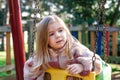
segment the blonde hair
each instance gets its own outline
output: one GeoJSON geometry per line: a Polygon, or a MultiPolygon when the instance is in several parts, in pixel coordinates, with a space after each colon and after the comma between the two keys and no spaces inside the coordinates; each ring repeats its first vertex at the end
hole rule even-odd
{"type": "Polygon", "coordinates": [[[50,15],[45,17],[38,23],[37,28],[37,35],[36,39],[37,37],[36,41],[37,39],[36,46],[36,50],[37,60],[38,60],[40,64],[44,64],[47,63],[50,59],[50,55],[48,47],[48,26],[51,21],[60,22],[63,26],[66,31],[67,35],[67,46],[65,50],[66,50],[66,54],[69,55],[70,55],[69,52],[69,50],[73,42],[73,38],[68,28],[65,24],[61,18],[55,15],[50,15]]]}

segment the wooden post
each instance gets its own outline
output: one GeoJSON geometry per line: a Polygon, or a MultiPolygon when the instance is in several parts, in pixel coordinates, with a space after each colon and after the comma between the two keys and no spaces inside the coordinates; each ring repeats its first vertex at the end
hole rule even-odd
{"type": "Polygon", "coordinates": [[[93,52],[94,51],[95,45],[95,35],[94,31],[91,31],[90,34],[90,48],[93,52]]]}
{"type": "MultiPolygon", "coordinates": [[[[78,34],[78,39],[82,44],[82,31],[81,30],[77,30],[78,34]]],[[[83,26],[79,25],[78,24],[78,28],[81,28],[83,26]]]]}
{"type": "MultiPolygon", "coordinates": [[[[10,43],[10,32],[6,32],[6,65],[11,65],[11,56],[10,43]]],[[[12,72],[11,71],[7,71],[8,74],[12,72]]]]}
{"type": "Polygon", "coordinates": [[[80,31],[78,31],[78,39],[81,43],[82,41],[82,32],[80,31]]]}
{"type": "Polygon", "coordinates": [[[117,31],[113,31],[115,32],[112,32],[112,54],[113,56],[117,56],[117,50],[118,52],[117,47],[117,38],[118,34],[117,31]]]}
{"type": "Polygon", "coordinates": [[[88,23],[86,22],[85,21],[82,25],[82,43],[86,46],[88,46],[88,32],[87,27],[88,29],[88,23]]]}

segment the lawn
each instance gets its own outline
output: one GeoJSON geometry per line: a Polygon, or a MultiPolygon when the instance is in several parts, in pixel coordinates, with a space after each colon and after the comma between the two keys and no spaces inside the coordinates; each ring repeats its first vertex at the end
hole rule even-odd
{"type": "MultiPolygon", "coordinates": [[[[4,66],[6,66],[6,52],[4,51],[0,51],[0,68],[4,66]]],[[[8,76],[13,75],[15,74],[15,70],[16,69],[12,70],[10,74],[8,74],[5,72],[0,72],[0,77],[8,76]]],[[[10,51],[11,55],[11,64],[14,64],[14,53],[12,45],[11,47],[11,53],[10,51]]],[[[25,45],[25,52],[29,51],[28,50],[28,48],[26,47],[28,47],[26,43],[25,45]]],[[[1,77],[0,79],[1,80],[1,77]]]]}
{"type": "MultiPolygon", "coordinates": [[[[2,67],[6,65],[6,52],[4,51],[0,51],[0,67],[2,67]]],[[[5,72],[0,72],[0,77],[3,76],[7,76],[15,74],[15,71],[13,69],[10,74],[8,74],[5,72]]],[[[11,53],[11,64],[14,64],[14,55],[12,50],[11,53]]]]}

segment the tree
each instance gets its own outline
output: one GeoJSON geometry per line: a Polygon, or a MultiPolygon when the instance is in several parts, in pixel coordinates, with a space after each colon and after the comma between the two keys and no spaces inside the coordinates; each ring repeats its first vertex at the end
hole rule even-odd
{"type": "Polygon", "coordinates": [[[77,25],[82,23],[86,21],[87,22],[90,24],[94,21],[96,15],[95,12],[96,14],[96,9],[94,5],[96,4],[96,0],[51,0],[50,3],[54,3],[54,4],[58,10],[58,11],[55,12],[59,15],[62,14],[66,15],[63,17],[66,17],[68,21],[70,21],[72,24],[77,25]]]}
{"type": "MultiPolygon", "coordinates": [[[[54,13],[60,16],[64,19],[66,23],[70,23],[74,25],[78,25],[84,22],[88,22],[89,26],[90,25],[95,21],[97,20],[98,14],[99,13],[98,6],[98,0],[40,0],[38,5],[39,7],[39,11],[35,13],[40,13],[41,17],[49,14],[54,14],[54,13]]],[[[108,5],[108,7],[105,7],[105,9],[106,23],[107,23],[111,25],[113,24],[117,24],[120,25],[119,21],[118,23],[120,17],[119,8],[120,4],[120,0],[106,0],[106,2],[105,6],[108,5]]],[[[23,17],[23,19],[27,19],[32,17],[31,16],[34,12],[34,7],[33,9],[32,5],[34,1],[32,0],[20,0],[22,1],[21,5],[22,3],[21,9],[22,7],[22,12],[24,12],[25,11],[29,13],[29,16],[23,17]],[[25,7],[29,7],[28,9],[25,7]]]]}
{"type": "Polygon", "coordinates": [[[105,10],[109,13],[106,15],[107,19],[109,25],[110,23],[110,27],[111,26],[115,24],[117,24],[120,25],[120,24],[118,24],[118,21],[120,17],[120,9],[119,11],[120,5],[120,0],[112,0],[111,3],[111,5],[109,7],[110,9],[105,10]]]}

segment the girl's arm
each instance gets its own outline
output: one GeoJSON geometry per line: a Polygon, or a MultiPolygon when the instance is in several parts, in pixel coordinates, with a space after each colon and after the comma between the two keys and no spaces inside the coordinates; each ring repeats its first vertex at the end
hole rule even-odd
{"type": "MultiPolygon", "coordinates": [[[[93,52],[88,49],[88,48],[81,44],[79,45],[73,48],[75,49],[73,49],[75,61],[83,65],[83,72],[81,72],[81,76],[82,74],[83,76],[89,74],[89,72],[91,72],[93,67],[92,64],[92,62],[93,52]]],[[[96,74],[99,74],[101,72],[102,68],[101,58],[96,54],[95,55],[96,58],[95,63],[95,70],[96,74]]]]}
{"type": "MultiPolygon", "coordinates": [[[[81,63],[82,64],[84,68],[83,71],[83,76],[84,74],[84,70],[86,74],[86,72],[91,72],[93,67],[92,62],[92,57],[78,57],[77,59],[78,63],[81,63]]],[[[102,63],[100,58],[96,55],[95,66],[94,64],[95,68],[94,70],[96,74],[96,75],[100,73],[102,69],[102,63]]],[[[82,74],[81,73],[81,75],[82,75],[82,74]]]]}
{"type": "MultiPolygon", "coordinates": [[[[43,69],[42,71],[41,66],[37,64],[35,57],[32,57],[30,58],[25,62],[24,67],[24,80],[36,80],[38,76],[39,77],[42,76],[43,72],[43,69]]],[[[41,78],[41,80],[42,80],[42,79],[41,78]]]]}
{"type": "Polygon", "coordinates": [[[82,64],[74,63],[73,64],[67,65],[67,69],[65,69],[69,72],[68,73],[73,75],[81,73],[83,70],[83,65],[82,64]]]}

